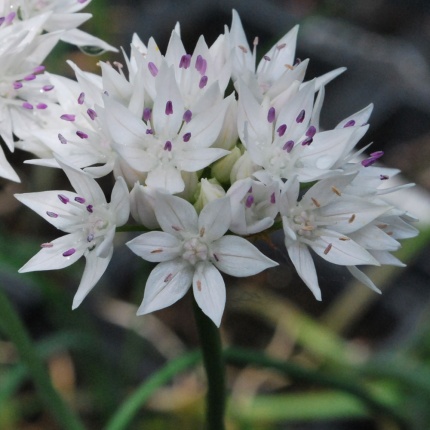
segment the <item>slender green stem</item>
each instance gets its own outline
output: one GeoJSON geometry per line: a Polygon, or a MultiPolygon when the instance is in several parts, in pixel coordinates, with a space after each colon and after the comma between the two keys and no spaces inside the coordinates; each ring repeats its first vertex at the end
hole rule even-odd
{"type": "Polygon", "coordinates": [[[28,369],[40,397],[60,425],[63,430],[84,430],[85,428],[79,419],[65,403],[52,385],[49,375],[44,365],[20,319],[4,293],[0,288],[0,328],[9,338],[13,342],[19,353],[21,359],[28,369]]]}
{"type": "Polygon", "coordinates": [[[225,386],[225,367],[219,330],[215,325],[210,318],[205,315],[194,300],[194,314],[199,335],[203,357],[203,361],[207,376],[208,391],[207,396],[206,412],[207,430],[224,430],[225,426],[224,422],[226,389],[225,386]]]}
{"type": "Polygon", "coordinates": [[[105,427],[105,430],[122,430],[128,427],[136,414],[142,406],[152,395],[156,390],[169,381],[172,377],[188,368],[192,367],[201,359],[201,355],[199,351],[193,351],[173,360],[160,370],[155,373],[136,390],[129,398],[124,401],[120,407],[114,414],[105,427]]]}

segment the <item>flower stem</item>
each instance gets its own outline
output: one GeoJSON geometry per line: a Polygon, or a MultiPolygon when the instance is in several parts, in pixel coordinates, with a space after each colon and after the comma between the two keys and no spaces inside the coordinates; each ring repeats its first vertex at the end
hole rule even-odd
{"type": "Polygon", "coordinates": [[[225,367],[219,330],[209,317],[206,316],[194,300],[193,306],[194,308],[194,315],[199,336],[203,357],[203,361],[206,372],[208,388],[207,397],[206,412],[207,430],[225,430],[224,422],[225,406],[225,367]]]}
{"type": "Polygon", "coordinates": [[[62,429],[67,430],[84,430],[85,428],[79,419],[66,404],[57,392],[52,385],[49,375],[40,357],[30,339],[21,321],[4,293],[0,287],[0,328],[10,339],[14,344],[18,351],[22,361],[26,366],[30,374],[41,399],[46,405],[56,419],[62,429]]]}

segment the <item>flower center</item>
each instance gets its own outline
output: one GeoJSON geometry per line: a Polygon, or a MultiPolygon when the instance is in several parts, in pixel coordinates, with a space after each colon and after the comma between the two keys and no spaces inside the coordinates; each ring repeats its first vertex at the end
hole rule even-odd
{"type": "Polygon", "coordinates": [[[193,265],[200,261],[204,261],[208,259],[208,254],[209,252],[207,244],[197,237],[194,237],[185,241],[183,245],[183,251],[182,258],[186,260],[193,265]]]}
{"type": "Polygon", "coordinates": [[[291,222],[290,227],[295,231],[297,235],[311,240],[314,236],[314,232],[317,228],[314,214],[304,210],[300,205],[290,211],[290,217],[291,222]]]}

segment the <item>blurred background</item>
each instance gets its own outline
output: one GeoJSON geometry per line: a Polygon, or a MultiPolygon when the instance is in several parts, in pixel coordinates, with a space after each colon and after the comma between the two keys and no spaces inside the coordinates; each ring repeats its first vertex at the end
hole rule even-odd
{"type": "MultiPolygon", "coordinates": [[[[281,263],[279,267],[245,280],[227,279],[227,307],[221,328],[224,343],[263,352],[276,359],[295,364],[309,373],[308,379],[293,371],[288,377],[279,372],[243,365],[228,366],[228,430],[393,430],[402,428],[395,410],[406,423],[403,428],[426,430],[430,429],[430,196],[430,3],[425,1],[365,0],[358,1],[274,0],[213,1],[146,0],[94,0],[85,11],[95,15],[83,29],[128,52],[132,34],[136,32],[145,43],[153,36],[164,53],[173,26],[179,21],[184,45],[190,53],[202,33],[210,46],[231,22],[231,8],[238,10],[249,41],[259,36],[258,59],[294,25],[300,24],[296,57],[310,59],[306,81],[343,65],[348,70],[327,86],[321,124],[323,128],[334,127],[340,120],[374,102],[369,131],[360,144],[373,143],[372,150],[385,150],[384,164],[403,170],[401,181],[417,183],[416,188],[395,194],[397,204],[419,217],[420,237],[406,241],[397,256],[409,265],[405,268],[379,268],[366,271],[383,293],[379,296],[351,279],[345,269],[316,261],[324,301],[318,303],[294,272],[280,238],[273,237],[273,247],[261,244],[267,254],[281,263]],[[339,379],[367,390],[380,404],[376,406],[338,384],[339,379]]],[[[126,397],[164,364],[199,346],[189,296],[169,308],[144,317],[135,317],[151,265],[137,258],[123,245],[133,234],[119,235],[114,257],[106,274],[77,311],[71,311],[71,303],[83,269],[83,263],[59,272],[18,275],[17,270],[37,251],[39,244],[58,236],[57,232],[12,198],[13,193],[60,188],[68,184],[58,172],[22,164],[28,155],[17,150],[12,156],[23,183],[0,182],[0,285],[16,308],[45,362],[55,387],[80,416],[88,429],[101,429],[126,397]]],[[[174,377],[171,382],[154,392],[127,428],[134,429],[202,429],[205,386],[204,371],[198,367],[174,377]]],[[[60,429],[40,399],[29,376],[21,364],[14,343],[6,336],[0,338],[0,429],[45,430],[60,429]]],[[[120,54],[105,54],[100,57],[89,56],[62,43],[46,61],[48,71],[73,77],[65,61],[70,58],[84,70],[98,73],[97,60],[123,61],[120,54]]]]}

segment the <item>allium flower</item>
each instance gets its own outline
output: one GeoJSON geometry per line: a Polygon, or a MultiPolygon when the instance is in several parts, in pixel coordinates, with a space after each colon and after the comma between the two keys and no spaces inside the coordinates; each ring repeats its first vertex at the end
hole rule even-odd
{"type": "Polygon", "coordinates": [[[230,201],[227,197],[215,200],[207,204],[198,216],[193,206],[179,197],[166,194],[159,194],[155,203],[155,213],[163,232],[154,231],[144,234],[134,239],[127,244],[133,252],[150,262],[159,262],[148,277],[143,301],[138,311],[139,316],[171,305],[185,295],[192,284],[196,302],[206,315],[219,327],[226,300],[225,285],[220,271],[232,276],[243,277],[253,275],[278,264],[265,256],[245,239],[230,235],[224,236],[230,225],[231,220],[230,201]]]}
{"type": "Polygon", "coordinates": [[[71,167],[59,160],[59,164],[66,174],[76,192],[64,191],[47,191],[14,195],[17,199],[37,213],[54,226],[68,234],[52,241],[41,245],[42,249],[21,268],[19,272],[26,272],[59,269],[67,267],[75,262],[83,255],[86,259],[86,266],[77,292],[73,301],[73,309],[78,306],[104,273],[111,259],[113,251],[113,241],[116,227],[124,224],[128,221],[130,207],[128,190],[123,178],[118,178],[112,191],[111,202],[107,204],[103,191],[93,178],[86,173],[71,167]]]}
{"type": "MultiPolygon", "coordinates": [[[[280,208],[285,236],[285,244],[289,255],[299,275],[318,300],[321,300],[321,293],[318,284],[315,267],[308,247],[325,260],[334,264],[347,266],[368,265],[381,265],[380,261],[369,252],[365,239],[368,235],[368,229],[372,222],[381,217],[392,209],[390,205],[343,193],[345,189],[352,181],[357,174],[350,174],[337,177],[324,179],[312,186],[299,201],[299,182],[295,179],[287,182],[280,199],[280,208]]],[[[382,249],[393,250],[389,236],[382,245],[382,249]]],[[[357,273],[356,269],[352,269],[352,274],[357,273]]]]}

